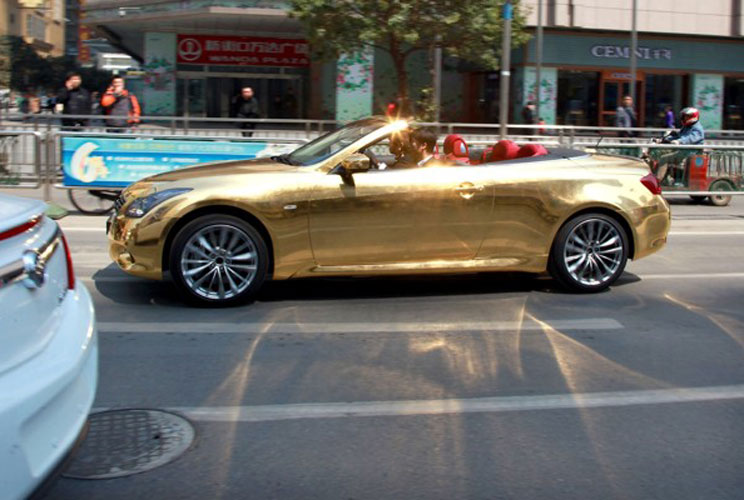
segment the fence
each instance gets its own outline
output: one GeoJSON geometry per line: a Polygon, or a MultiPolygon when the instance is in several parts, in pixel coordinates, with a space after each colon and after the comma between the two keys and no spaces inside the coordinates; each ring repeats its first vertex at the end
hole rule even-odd
{"type": "MultiPolygon", "coordinates": [[[[155,133],[165,135],[214,136],[241,137],[243,133],[242,124],[255,125],[254,137],[312,139],[328,131],[335,129],[345,124],[334,120],[280,119],[263,118],[255,119],[220,118],[178,116],[143,116],[137,130],[141,133],[155,133]]],[[[509,136],[524,140],[543,140],[547,138],[569,147],[579,138],[609,138],[631,142],[644,138],[659,137],[667,128],[625,128],[569,125],[535,125],[509,124],[507,128],[509,136]],[[621,138],[628,133],[634,137],[621,138]]],[[[86,132],[102,133],[110,129],[105,122],[106,117],[101,115],[62,115],[49,113],[35,114],[10,113],[2,116],[2,125],[17,130],[49,131],[61,128],[61,118],[86,120],[89,125],[75,130],[86,132]]],[[[499,139],[499,124],[490,123],[432,122],[420,122],[419,125],[432,127],[442,134],[459,134],[469,141],[494,141],[499,139]]],[[[706,130],[706,141],[711,144],[726,144],[744,140],[744,130],[706,130]]]]}
{"type": "MultiPolygon", "coordinates": [[[[224,129],[211,130],[212,135],[185,134],[177,135],[170,130],[156,129],[148,130],[140,128],[135,133],[115,134],[97,131],[93,126],[81,131],[66,131],[48,124],[42,128],[39,123],[26,123],[26,128],[7,130],[0,130],[0,188],[37,188],[43,185],[45,200],[51,199],[51,187],[70,187],[57,184],[62,167],[62,154],[61,143],[63,137],[86,137],[142,140],[175,139],[187,141],[197,141],[201,144],[217,141],[227,141],[235,143],[270,143],[289,147],[306,142],[307,138],[295,138],[256,133],[253,137],[243,137],[238,129],[237,134],[224,134],[224,129]]],[[[726,189],[728,195],[744,194],[742,157],[744,159],[744,143],[724,144],[712,144],[706,140],[705,146],[681,146],[661,145],[641,142],[638,138],[603,138],[565,135],[527,136],[528,140],[536,140],[547,146],[571,147],[597,153],[622,154],[639,158],[644,150],[705,150],[705,154],[692,156],[703,157],[707,181],[692,183],[688,175],[687,185],[680,189],[673,184],[665,187],[665,195],[677,192],[694,196],[709,196],[726,189]],[[726,179],[726,183],[713,184],[718,179],[726,179]]],[[[468,139],[469,144],[476,147],[493,144],[495,138],[489,135],[480,139],[477,134],[468,134],[475,139],[468,139]]],[[[316,135],[325,127],[329,129],[337,124],[312,122],[316,135]]],[[[451,124],[454,132],[461,125],[482,127],[480,124],[451,124]]],[[[73,189],[95,189],[95,187],[84,186],[73,189]]],[[[696,175],[701,176],[701,168],[696,169],[696,175]]],[[[527,126],[513,126],[520,129],[527,126]]]]}

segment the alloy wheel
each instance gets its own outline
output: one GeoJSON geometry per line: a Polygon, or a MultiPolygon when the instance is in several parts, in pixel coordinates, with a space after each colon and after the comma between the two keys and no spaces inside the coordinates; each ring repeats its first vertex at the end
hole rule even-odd
{"type": "Polygon", "coordinates": [[[243,293],[251,284],[256,276],[258,265],[258,255],[256,243],[247,233],[238,227],[227,224],[217,224],[204,227],[193,234],[186,242],[180,256],[181,272],[183,279],[192,292],[203,298],[213,300],[222,300],[234,298],[243,293]]]}
{"type": "Polygon", "coordinates": [[[572,279],[584,286],[595,286],[606,282],[613,278],[624,263],[624,240],[618,229],[614,225],[603,219],[592,218],[584,221],[574,227],[568,236],[563,254],[565,268],[572,279]]]}

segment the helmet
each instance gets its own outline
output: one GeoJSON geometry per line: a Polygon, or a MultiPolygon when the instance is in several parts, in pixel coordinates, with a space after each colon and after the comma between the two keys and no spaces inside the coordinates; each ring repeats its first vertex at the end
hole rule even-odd
{"type": "Polygon", "coordinates": [[[691,125],[695,123],[699,120],[699,109],[692,107],[687,107],[682,109],[680,113],[680,117],[682,125],[685,126],[691,125]]]}

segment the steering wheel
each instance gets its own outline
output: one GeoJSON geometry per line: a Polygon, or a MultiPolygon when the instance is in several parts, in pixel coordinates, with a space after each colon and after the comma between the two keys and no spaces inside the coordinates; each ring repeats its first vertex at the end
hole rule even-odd
{"type": "Polygon", "coordinates": [[[368,157],[370,161],[371,167],[375,169],[379,169],[379,163],[380,163],[376,156],[372,150],[367,148],[360,150],[360,153],[363,154],[368,157]]]}

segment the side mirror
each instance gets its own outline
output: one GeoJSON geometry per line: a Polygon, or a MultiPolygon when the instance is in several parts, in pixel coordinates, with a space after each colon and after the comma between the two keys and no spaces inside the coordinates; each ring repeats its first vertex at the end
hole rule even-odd
{"type": "Polygon", "coordinates": [[[367,172],[370,168],[370,159],[365,155],[360,153],[356,153],[351,155],[342,161],[341,165],[347,174],[349,175],[360,172],[367,172]]]}

